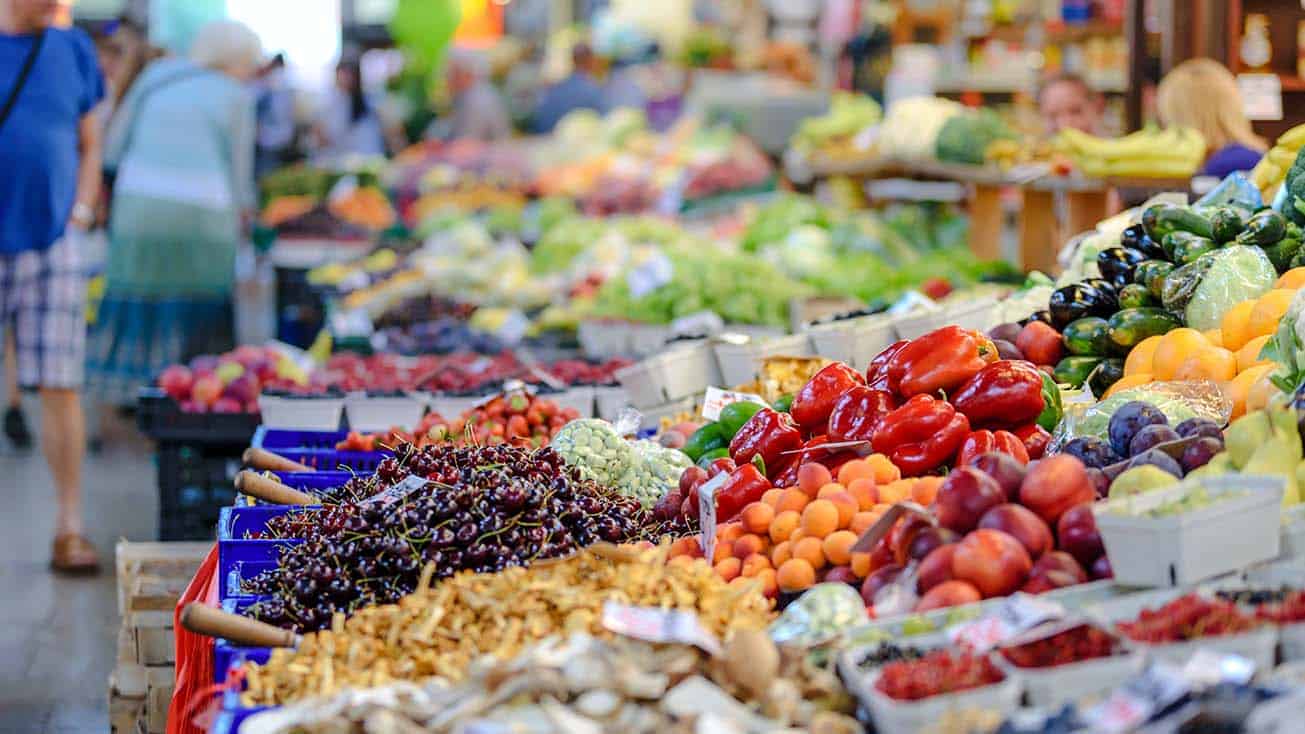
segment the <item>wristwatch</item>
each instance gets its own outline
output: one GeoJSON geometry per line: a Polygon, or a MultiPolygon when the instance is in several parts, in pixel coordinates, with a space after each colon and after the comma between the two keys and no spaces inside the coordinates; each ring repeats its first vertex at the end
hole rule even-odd
{"type": "Polygon", "coordinates": [[[72,223],[85,228],[90,226],[94,221],[94,210],[86,204],[81,202],[76,202],[72,208],[71,219],[72,223]]]}

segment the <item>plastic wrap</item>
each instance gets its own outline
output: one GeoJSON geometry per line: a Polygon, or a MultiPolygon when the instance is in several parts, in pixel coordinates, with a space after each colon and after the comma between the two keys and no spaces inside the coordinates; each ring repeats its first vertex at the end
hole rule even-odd
{"type": "Polygon", "coordinates": [[[1209,381],[1189,381],[1157,382],[1121,391],[1096,404],[1066,403],[1064,418],[1058,426],[1049,449],[1054,453],[1075,437],[1093,436],[1106,440],[1109,420],[1120,406],[1132,401],[1143,401],[1153,405],[1166,415],[1171,426],[1197,416],[1225,425],[1231,416],[1232,404],[1216,384],[1209,381]]]}
{"type": "Polygon", "coordinates": [[[1247,246],[1230,246],[1209,253],[1174,271],[1165,279],[1163,302],[1166,309],[1176,313],[1182,313],[1188,326],[1201,331],[1218,328],[1224,315],[1236,304],[1259,297],[1273,288],[1278,275],[1271,262],[1259,247],[1247,246]]]}
{"type": "Polygon", "coordinates": [[[646,507],[650,507],[668,492],[678,486],[679,479],[684,470],[693,465],[691,459],[680,450],[664,447],[652,440],[641,440],[633,443],[633,461],[617,482],[617,488],[622,494],[637,499],[646,507]]]}
{"type": "Polygon", "coordinates": [[[1194,206],[1203,207],[1234,206],[1249,212],[1254,212],[1262,208],[1264,204],[1260,191],[1242,172],[1234,172],[1226,177],[1216,186],[1195,202],[1194,206]]]}
{"type": "Polygon", "coordinates": [[[550,442],[550,446],[571,466],[578,470],[582,478],[596,481],[607,486],[615,486],[634,461],[634,450],[611,423],[598,419],[579,419],[564,425],[550,442]]]}
{"type": "Polygon", "coordinates": [[[802,645],[817,645],[835,637],[847,630],[866,621],[866,607],[860,595],[850,585],[839,583],[822,583],[811,588],[790,604],[770,628],[771,637],[778,643],[792,643],[802,645]]]}

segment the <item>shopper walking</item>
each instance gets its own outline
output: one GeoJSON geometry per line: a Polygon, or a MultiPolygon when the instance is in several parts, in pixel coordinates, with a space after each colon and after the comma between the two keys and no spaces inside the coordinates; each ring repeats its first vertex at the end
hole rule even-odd
{"type": "Polygon", "coordinates": [[[1207,147],[1207,157],[1199,175],[1222,178],[1235,171],[1248,171],[1256,165],[1267,148],[1264,139],[1254,133],[1245,112],[1235,77],[1219,62],[1206,58],[1196,58],[1181,63],[1162,79],[1157,90],[1157,110],[1163,125],[1195,128],[1204,137],[1207,147]]]}
{"type": "Polygon", "coordinates": [[[55,0],[0,0],[0,172],[0,298],[0,331],[13,335],[18,384],[39,390],[42,409],[41,444],[53,478],[57,501],[52,567],[63,572],[95,571],[99,561],[95,548],[84,535],[81,500],[85,428],[79,392],[82,385],[85,332],[84,320],[85,282],[73,233],[90,225],[100,185],[100,136],[92,111],[106,93],[91,40],[82,31],[51,27],[60,6],[55,0]]]}
{"type": "Polygon", "coordinates": [[[188,58],[164,58],[151,63],[132,87],[110,129],[105,148],[106,168],[116,172],[109,227],[110,250],[104,298],[88,344],[88,382],[102,401],[126,404],[166,365],[200,354],[230,349],[234,339],[232,299],[235,254],[242,235],[242,217],[251,217],[255,199],[253,172],[255,125],[253,96],[244,85],[260,67],[261,49],[258,37],[241,23],[219,20],[200,29],[188,58]]]}
{"type": "Polygon", "coordinates": [[[596,80],[598,60],[588,44],[578,43],[572,51],[573,72],[568,77],[546,89],[542,92],[534,115],[533,126],[536,132],[543,133],[551,132],[558,122],[569,113],[578,109],[589,109],[601,113],[605,112],[603,92],[596,80]]]}

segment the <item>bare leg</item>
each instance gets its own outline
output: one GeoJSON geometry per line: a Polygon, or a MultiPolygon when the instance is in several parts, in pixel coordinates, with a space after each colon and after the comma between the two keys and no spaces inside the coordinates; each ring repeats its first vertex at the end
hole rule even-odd
{"type": "Polygon", "coordinates": [[[85,452],[85,423],[78,391],[70,389],[52,389],[42,388],[40,392],[43,414],[41,423],[42,447],[54,480],[58,506],[55,535],[70,533],[79,534],[83,532],[81,471],[85,452]]]}

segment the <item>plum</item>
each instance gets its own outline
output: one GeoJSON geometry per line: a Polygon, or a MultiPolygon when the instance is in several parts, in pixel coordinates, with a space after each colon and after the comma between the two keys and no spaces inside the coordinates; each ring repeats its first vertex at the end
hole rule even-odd
{"type": "Polygon", "coordinates": [[[1103,470],[1093,467],[1088,467],[1086,470],[1094,488],[1098,499],[1108,496],[1110,489],[1111,481],[1103,470]]]}
{"type": "Polygon", "coordinates": [[[1128,468],[1146,465],[1153,465],[1179,478],[1184,476],[1183,467],[1178,461],[1163,451],[1156,449],[1151,449],[1135,456],[1129,461],[1128,468]]]}
{"type": "Polygon", "coordinates": [[[1106,442],[1094,436],[1081,436],[1073,439],[1066,444],[1061,453],[1076,457],[1088,467],[1101,469],[1123,460],[1106,442]]]}
{"type": "Polygon", "coordinates": [[[1167,425],[1159,424],[1153,424],[1142,427],[1134,436],[1129,445],[1129,456],[1132,457],[1145,452],[1160,444],[1178,440],[1180,436],[1167,425]]]}
{"type": "Polygon", "coordinates": [[[1223,441],[1223,432],[1220,426],[1210,419],[1195,416],[1180,423],[1175,430],[1179,437],[1184,438],[1195,436],[1206,436],[1223,441]]]}
{"type": "Polygon", "coordinates": [[[1190,472],[1207,464],[1217,454],[1223,450],[1223,442],[1211,437],[1202,436],[1188,446],[1183,452],[1180,463],[1185,472],[1190,472]]]}
{"type": "Polygon", "coordinates": [[[988,452],[974,457],[968,463],[975,468],[993,478],[1002,489],[1010,501],[1015,501],[1018,497],[1019,489],[1027,472],[1026,466],[1017,461],[1011,456],[1003,452],[988,452]]]}
{"type": "Polygon", "coordinates": [[[1012,342],[998,339],[994,339],[993,343],[997,350],[1000,359],[1007,360],[1024,360],[1023,354],[1012,342]]]}
{"type": "Polygon", "coordinates": [[[995,342],[1000,341],[1005,341],[1013,345],[1022,329],[1019,324],[1011,323],[1005,323],[992,328],[988,333],[989,338],[995,342]]]}
{"type": "Polygon", "coordinates": [[[1108,424],[1108,436],[1111,447],[1118,456],[1126,456],[1132,439],[1143,426],[1158,424],[1168,425],[1168,420],[1164,413],[1151,404],[1140,401],[1131,401],[1119,407],[1112,416],[1108,424]]]}

